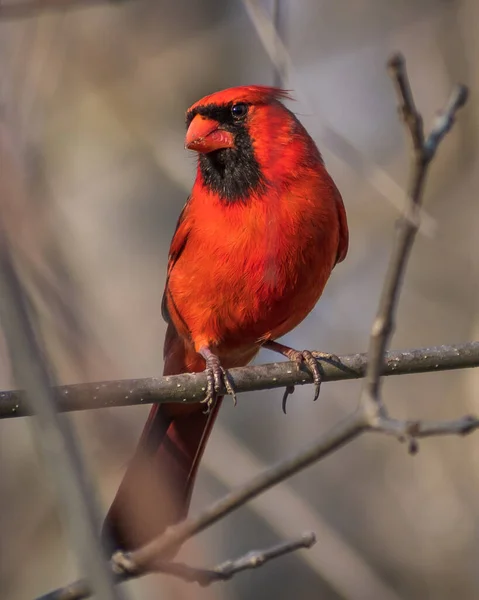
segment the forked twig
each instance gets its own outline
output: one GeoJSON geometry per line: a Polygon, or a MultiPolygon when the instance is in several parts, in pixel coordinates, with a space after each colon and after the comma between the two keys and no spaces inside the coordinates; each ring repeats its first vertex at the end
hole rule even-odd
{"type": "MultiPolygon", "coordinates": [[[[202,586],[207,586],[215,582],[229,580],[235,575],[245,570],[258,568],[270,561],[303,548],[310,548],[316,541],[315,535],[310,532],[304,534],[299,538],[292,541],[279,543],[267,549],[251,551],[236,559],[226,561],[211,569],[197,568],[182,563],[157,561],[154,568],[154,572],[171,575],[189,582],[195,582],[202,586]]],[[[38,600],[81,600],[91,595],[88,580],[79,580],[65,587],[58,589],[36,599],[38,600]]],[[[152,570],[138,570],[138,566],[132,563],[127,554],[118,553],[112,557],[112,569],[115,574],[117,582],[121,582],[147,574],[152,570]]]]}
{"type": "Polygon", "coordinates": [[[367,412],[371,427],[376,425],[379,418],[384,420],[387,416],[380,394],[380,385],[385,353],[394,330],[394,321],[402,284],[408,260],[419,225],[419,209],[422,201],[424,185],[429,166],[441,141],[453,125],[457,111],[467,102],[468,89],[465,85],[456,85],[446,105],[435,122],[430,134],[425,139],[422,118],[416,109],[406,70],[404,58],[399,54],[395,54],[388,62],[388,67],[398,98],[399,112],[409,136],[412,148],[410,181],[408,188],[408,201],[404,213],[398,222],[395,243],[385,278],[378,309],[372,328],[368,354],[369,358],[365,384],[361,398],[362,404],[367,412]]]}

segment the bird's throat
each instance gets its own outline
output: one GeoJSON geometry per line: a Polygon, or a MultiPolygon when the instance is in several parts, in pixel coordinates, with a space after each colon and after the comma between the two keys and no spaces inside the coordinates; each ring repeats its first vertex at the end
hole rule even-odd
{"type": "Polygon", "coordinates": [[[205,186],[226,202],[246,202],[250,195],[264,187],[264,178],[260,166],[256,160],[249,136],[245,132],[245,136],[236,136],[236,148],[221,149],[210,153],[199,155],[199,168],[205,186]]]}

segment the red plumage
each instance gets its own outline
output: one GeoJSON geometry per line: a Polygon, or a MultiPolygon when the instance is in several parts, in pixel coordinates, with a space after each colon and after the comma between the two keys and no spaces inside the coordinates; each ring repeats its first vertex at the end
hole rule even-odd
{"type": "MultiPolygon", "coordinates": [[[[191,195],[182,212],[171,245],[162,312],[169,323],[165,344],[165,374],[202,371],[207,366],[210,373],[216,369],[211,356],[216,357],[224,368],[247,365],[264,343],[282,336],[299,324],[313,308],[320,296],[335,264],[345,258],[348,247],[348,228],[341,196],[326,170],[316,145],[296,117],[279,102],[290,97],[286,91],[260,86],[246,86],[226,90],[207,96],[192,106],[187,113],[187,146],[199,152],[198,171],[191,195]]],[[[141,439],[138,454],[133,460],[107,517],[106,531],[113,536],[116,545],[127,549],[143,543],[186,514],[199,461],[219,407],[218,401],[209,415],[203,415],[204,405],[165,405],[153,408],[141,439]],[[157,505],[142,512],[155,515],[154,522],[130,529],[126,514],[135,514],[135,490],[140,458],[155,471],[160,471],[173,495],[172,509],[167,510],[157,505]]]]}

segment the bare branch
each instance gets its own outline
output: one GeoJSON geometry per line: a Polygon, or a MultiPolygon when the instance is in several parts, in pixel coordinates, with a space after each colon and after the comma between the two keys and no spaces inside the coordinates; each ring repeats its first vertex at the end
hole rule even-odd
{"type": "Polygon", "coordinates": [[[432,422],[424,421],[400,421],[387,418],[380,420],[373,427],[367,423],[367,415],[364,411],[358,410],[324,434],[314,443],[295,455],[264,471],[239,488],[234,490],[199,514],[171,527],[162,535],[143,547],[127,555],[136,569],[147,570],[166,553],[172,550],[176,550],[186,541],[268,489],[324,458],[368,430],[391,434],[402,439],[408,439],[413,445],[415,438],[428,437],[435,435],[455,434],[464,435],[479,428],[479,418],[467,416],[457,421],[432,422]]]}
{"type": "MultiPolygon", "coordinates": [[[[172,575],[188,582],[195,582],[202,586],[207,586],[215,582],[229,580],[235,575],[245,570],[258,568],[270,561],[303,548],[310,548],[316,541],[315,533],[309,532],[304,534],[298,539],[292,541],[279,543],[267,549],[251,551],[238,559],[226,561],[211,569],[196,568],[182,563],[172,562],[157,562],[154,572],[172,575]]],[[[91,591],[87,580],[79,580],[63,588],[60,588],[38,598],[36,600],[81,600],[91,596],[91,591]]],[[[127,554],[117,553],[112,560],[112,567],[117,582],[121,582],[144,575],[152,571],[135,571],[127,554]]]]}
{"type": "Polygon", "coordinates": [[[465,85],[459,84],[453,90],[448,102],[443,110],[437,116],[431,131],[424,143],[424,149],[427,154],[429,162],[431,161],[441,141],[454,124],[457,111],[464,106],[467,101],[469,91],[465,85]]]}
{"type": "MultiPolygon", "coordinates": [[[[197,402],[203,395],[206,382],[203,372],[164,377],[113,381],[62,386],[57,388],[57,409],[62,412],[66,412],[117,406],[145,405],[151,403],[178,402],[197,402]]],[[[386,354],[381,374],[385,376],[413,374],[475,367],[479,367],[479,341],[462,344],[439,346],[390,352],[386,354]]],[[[232,369],[229,372],[237,393],[312,383],[312,377],[310,373],[298,368],[296,363],[288,362],[276,363],[232,369]]],[[[322,381],[327,382],[363,378],[367,367],[367,353],[339,356],[339,363],[321,361],[322,373],[322,381]]],[[[0,391],[0,419],[26,416],[31,414],[23,391],[0,391]]]]}
{"type": "MultiPolygon", "coordinates": [[[[154,571],[175,575],[189,581],[196,582],[205,587],[213,582],[229,580],[236,574],[245,570],[257,568],[269,561],[302,548],[309,548],[317,541],[314,533],[310,532],[302,535],[299,539],[288,542],[283,542],[265,550],[251,551],[238,559],[225,561],[211,570],[200,569],[176,563],[154,562],[154,571]]],[[[146,563],[142,564],[148,569],[142,572],[142,567],[133,558],[131,554],[125,554],[118,551],[112,558],[114,569],[118,569],[128,575],[138,576],[152,569],[146,563]]]]}
{"type": "MultiPolygon", "coordinates": [[[[162,535],[138,550],[128,553],[117,552],[112,559],[113,568],[118,582],[153,572],[163,572],[204,584],[223,579],[228,579],[235,573],[248,568],[260,567],[264,560],[258,564],[257,553],[252,553],[232,563],[229,561],[210,571],[196,569],[175,563],[167,563],[161,558],[173,549],[177,549],[186,541],[273,486],[290,477],[333,452],[368,430],[390,434],[409,443],[409,449],[412,454],[418,450],[414,439],[433,435],[456,434],[463,435],[479,428],[479,418],[467,417],[457,421],[434,422],[410,421],[398,421],[388,418],[373,427],[369,427],[364,419],[362,411],[358,411],[339,424],[303,451],[264,471],[239,488],[234,490],[199,514],[171,527],[162,535]]],[[[89,587],[86,581],[82,580],[41,597],[37,600],[79,600],[90,595],[89,587]]],[[[314,542],[314,537],[310,535],[299,541],[277,546],[263,553],[267,555],[267,560],[302,547],[310,547],[314,542]]]]}
{"type": "Polygon", "coordinates": [[[299,549],[312,547],[317,542],[314,533],[310,532],[302,535],[299,539],[289,542],[280,543],[268,549],[257,551],[253,551],[240,558],[233,561],[226,561],[214,569],[220,579],[229,579],[235,574],[245,570],[258,568],[267,562],[295,551],[299,549]]]}
{"type": "Polygon", "coordinates": [[[417,111],[410,86],[406,71],[404,57],[400,54],[394,54],[388,62],[388,68],[398,97],[399,113],[406,126],[411,139],[413,149],[421,153],[423,148],[424,140],[423,123],[421,115],[417,111]]]}
{"type": "Polygon", "coordinates": [[[393,435],[403,441],[435,436],[454,435],[466,435],[474,431],[479,428],[479,419],[472,415],[468,415],[459,419],[450,421],[429,421],[399,420],[391,418],[379,419],[377,423],[372,429],[372,431],[393,435]]]}
{"type": "Polygon", "coordinates": [[[409,255],[419,226],[419,209],[422,199],[423,187],[430,162],[438,145],[453,123],[457,110],[463,106],[467,98],[467,88],[460,86],[455,90],[431,133],[425,143],[421,115],[417,112],[408,79],[404,59],[400,54],[396,54],[387,63],[398,96],[399,110],[412,143],[412,164],[408,195],[409,201],[406,205],[404,213],[398,222],[395,244],[385,279],[377,314],[372,329],[368,354],[370,358],[367,369],[365,385],[361,400],[369,412],[373,424],[374,418],[387,416],[380,397],[380,383],[386,349],[393,333],[396,310],[409,255]]]}
{"type": "Polygon", "coordinates": [[[316,442],[297,454],[283,461],[261,473],[239,488],[231,492],[201,512],[198,516],[189,518],[182,522],[171,527],[162,535],[143,547],[130,553],[130,559],[140,569],[146,568],[171,550],[179,548],[184,542],[221,519],[263,492],[331,453],[356,437],[366,428],[367,424],[360,413],[354,413],[319,438],[316,442]]]}

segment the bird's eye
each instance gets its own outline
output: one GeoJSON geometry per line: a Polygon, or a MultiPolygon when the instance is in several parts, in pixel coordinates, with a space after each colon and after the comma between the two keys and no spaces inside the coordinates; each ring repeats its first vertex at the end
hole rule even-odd
{"type": "Polygon", "coordinates": [[[248,107],[246,104],[242,103],[236,103],[238,104],[234,104],[231,108],[231,113],[233,117],[235,120],[239,120],[243,119],[246,115],[248,111],[248,107]]]}

